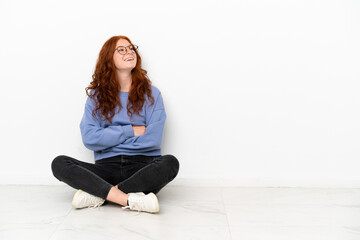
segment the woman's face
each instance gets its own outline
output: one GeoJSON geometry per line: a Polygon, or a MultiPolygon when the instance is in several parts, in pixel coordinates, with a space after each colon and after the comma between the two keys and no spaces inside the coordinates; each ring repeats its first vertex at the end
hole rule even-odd
{"type": "Polygon", "coordinates": [[[133,47],[132,46],[127,40],[123,39],[119,39],[116,45],[115,49],[119,50],[115,51],[113,57],[116,69],[122,71],[130,71],[136,66],[137,58],[135,51],[129,49],[133,47]],[[124,49],[125,46],[125,51],[124,49]],[[121,53],[118,52],[120,51],[121,53]]]}

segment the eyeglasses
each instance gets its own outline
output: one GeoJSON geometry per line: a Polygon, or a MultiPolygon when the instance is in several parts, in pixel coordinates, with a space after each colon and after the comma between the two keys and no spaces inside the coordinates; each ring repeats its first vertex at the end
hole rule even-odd
{"type": "Polygon", "coordinates": [[[137,45],[131,45],[126,47],[120,46],[118,47],[114,50],[115,51],[113,52],[118,51],[119,54],[124,55],[127,53],[127,47],[130,51],[134,51],[139,48],[138,47],[137,45]]]}

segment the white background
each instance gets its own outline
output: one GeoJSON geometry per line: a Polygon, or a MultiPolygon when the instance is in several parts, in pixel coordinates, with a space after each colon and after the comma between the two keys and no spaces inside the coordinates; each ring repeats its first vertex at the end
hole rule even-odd
{"type": "Polygon", "coordinates": [[[62,184],[51,174],[51,162],[57,155],[65,154],[86,162],[93,162],[93,153],[83,146],[79,126],[86,98],[85,88],[90,82],[99,51],[106,40],[115,35],[127,35],[138,47],[143,60],[143,65],[152,81],[162,92],[168,117],[166,122],[163,143],[163,154],[173,154],[180,160],[181,168],[176,181],[181,184],[260,186],[312,186],[359,187],[360,106],[360,2],[355,0],[307,0],[289,0],[175,1],[52,1],[0,0],[0,25],[1,29],[0,48],[1,157],[0,184],[62,184]]]}

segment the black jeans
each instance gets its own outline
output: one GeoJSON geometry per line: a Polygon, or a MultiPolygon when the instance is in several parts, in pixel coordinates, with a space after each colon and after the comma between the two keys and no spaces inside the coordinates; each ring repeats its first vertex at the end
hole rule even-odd
{"type": "Polygon", "coordinates": [[[65,155],[60,155],[53,160],[51,166],[53,174],[57,179],[76,189],[80,189],[91,194],[105,199],[113,186],[117,185],[120,190],[126,193],[135,192],[143,192],[146,194],[151,192],[156,193],[176,177],[179,169],[179,162],[173,155],[153,156],[134,155],[136,156],[120,155],[98,160],[94,164],[80,161],[65,155]]]}

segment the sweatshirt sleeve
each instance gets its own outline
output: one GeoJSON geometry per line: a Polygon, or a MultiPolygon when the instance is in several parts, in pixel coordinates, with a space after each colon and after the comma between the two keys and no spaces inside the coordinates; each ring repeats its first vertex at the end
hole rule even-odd
{"type": "Polygon", "coordinates": [[[144,134],[138,136],[130,139],[126,142],[130,141],[133,143],[125,146],[130,150],[141,150],[145,152],[150,151],[161,149],[162,139],[163,135],[163,131],[166,118],[166,114],[164,105],[162,97],[160,91],[155,100],[154,105],[152,105],[147,113],[146,129],[144,134]]]}
{"type": "Polygon", "coordinates": [[[91,102],[89,96],[85,105],[84,113],[80,124],[80,128],[83,142],[86,147],[91,150],[95,151],[99,151],[115,146],[124,142],[125,140],[134,136],[132,125],[110,125],[106,127],[102,127],[99,120],[93,118],[92,113],[94,106],[91,102]]]}

